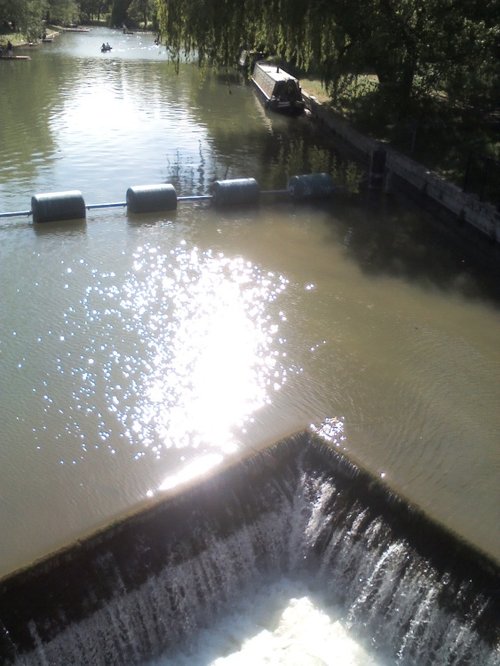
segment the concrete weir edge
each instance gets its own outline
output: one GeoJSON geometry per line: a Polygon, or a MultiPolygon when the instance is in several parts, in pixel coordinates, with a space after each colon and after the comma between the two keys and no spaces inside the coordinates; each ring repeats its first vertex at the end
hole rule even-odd
{"type": "MultiPolygon", "coordinates": [[[[437,571],[448,572],[459,581],[473,578],[478,592],[489,596],[491,590],[499,589],[500,571],[497,565],[394,493],[379,480],[338,451],[324,438],[310,431],[301,431],[268,447],[252,451],[212,472],[199,481],[179,490],[61,551],[0,581],[0,630],[0,655],[6,664],[15,662],[14,656],[36,649],[36,641],[49,642],[70,623],[79,621],[95,612],[118,595],[127,594],[145,584],[148,578],[158,576],[165,567],[172,567],[180,557],[193,558],[206,548],[201,528],[206,522],[217,538],[226,539],[240,528],[240,519],[252,523],[273,509],[279,495],[287,496],[296,480],[307,474],[333,474],[346,507],[360,502],[372,516],[381,516],[397,539],[410,543],[423,562],[430,562],[437,571]],[[238,497],[244,502],[244,514],[239,518],[231,508],[238,497]],[[35,642],[32,629],[36,624],[38,634],[35,642]]],[[[498,599],[492,601],[492,617],[498,617],[498,599]]]]}

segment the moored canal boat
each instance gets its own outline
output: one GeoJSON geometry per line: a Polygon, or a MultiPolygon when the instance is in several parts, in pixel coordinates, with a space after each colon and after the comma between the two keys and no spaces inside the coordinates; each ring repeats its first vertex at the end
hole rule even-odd
{"type": "Polygon", "coordinates": [[[253,70],[250,76],[251,80],[264,100],[266,107],[272,110],[297,115],[302,113],[305,109],[305,105],[298,79],[297,79],[278,66],[273,64],[261,61],[257,61],[254,65],[253,70]]]}

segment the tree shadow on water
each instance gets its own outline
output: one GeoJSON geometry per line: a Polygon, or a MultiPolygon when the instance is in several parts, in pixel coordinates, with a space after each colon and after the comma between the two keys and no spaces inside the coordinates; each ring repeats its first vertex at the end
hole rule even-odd
{"type": "Polygon", "coordinates": [[[437,288],[452,295],[459,295],[466,298],[485,300],[500,307],[500,248],[476,230],[454,221],[440,219],[405,199],[395,196],[373,195],[369,193],[361,196],[355,204],[350,200],[337,200],[335,220],[330,229],[336,241],[342,243],[349,256],[354,259],[364,273],[376,277],[395,277],[414,283],[425,289],[437,288]]]}

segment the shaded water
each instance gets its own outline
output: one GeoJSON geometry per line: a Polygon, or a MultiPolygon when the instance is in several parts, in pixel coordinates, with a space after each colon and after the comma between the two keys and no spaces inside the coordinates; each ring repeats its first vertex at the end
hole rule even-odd
{"type": "MultiPolygon", "coordinates": [[[[52,224],[35,229],[23,218],[3,220],[0,229],[0,361],[1,365],[0,530],[10,536],[0,543],[1,575],[103,524],[229,456],[333,415],[341,420],[344,434],[339,446],[458,533],[499,560],[499,434],[498,269],[481,253],[467,246],[406,202],[343,197],[316,207],[285,204],[248,211],[217,211],[202,205],[185,205],[165,216],[129,217],[117,210],[89,212],[86,223],[52,224]]],[[[87,203],[124,200],[126,188],[134,184],[172,182],[181,194],[206,193],[215,178],[255,176],[264,188],[285,187],[288,176],[309,171],[345,169],[332,152],[332,146],[306,117],[294,120],[265,114],[251,90],[227,72],[219,76],[184,63],[177,74],[149,36],[97,30],[85,35],[61,35],[55,43],[33,52],[31,62],[1,62],[0,211],[27,210],[33,193],[80,188],[87,203]],[[115,44],[111,55],[98,52],[102,40],[115,44]]]]}

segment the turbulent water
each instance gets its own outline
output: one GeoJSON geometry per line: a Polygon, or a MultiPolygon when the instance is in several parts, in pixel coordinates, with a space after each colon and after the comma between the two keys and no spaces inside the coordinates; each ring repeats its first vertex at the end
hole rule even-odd
{"type": "Polygon", "coordinates": [[[61,576],[71,581],[81,570],[78,551],[43,567],[5,593],[3,600],[15,619],[19,603],[14,596],[30,589],[34,596],[44,586],[52,592],[45,605],[34,600],[20,606],[32,619],[23,630],[4,614],[3,655],[19,653],[15,664],[134,664],[243,663],[262,654],[269,663],[297,663],[340,663],[457,664],[477,663],[493,665],[500,664],[499,608],[494,587],[500,579],[479,558],[335,452],[335,433],[328,443],[304,433],[235,465],[188,490],[147,516],[139,517],[84,546],[84,580],[69,590],[61,576]],[[330,636],[332,647],[315,643],[303,630],[304,621],[313,625],[318,640],[330,636]]]}

